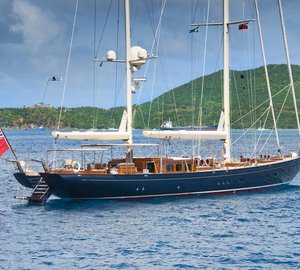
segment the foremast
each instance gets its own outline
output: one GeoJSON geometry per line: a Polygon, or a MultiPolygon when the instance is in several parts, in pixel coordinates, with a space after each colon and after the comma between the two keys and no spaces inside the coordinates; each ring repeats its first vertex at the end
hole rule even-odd
{"type": "MultiPolygon", "coordinates": [[[[153,56],[149,57],[146,50],[138,46],[131,47],[130,18],[130,0],[124,0],[125,26],[125,42],[126,52],[125,59],[116,59],[116,53],[112,50],[107,51],[107,57],[99,59],[95,57],[94,61],[99,62],[126,63],[126,109],[123,115],[120,125],[119,130],[115,132],[99,131],[90,130],[86,131],[73,131],[69,132],[53,131],[51,136],[56,139],[85,140],[123,140],[128,147],[126,154],[127,162],[132,162],[132,147],[133,143],[132,122],[132,84],[137,81],[144,81],[146,78],[136,78],[132,79],[132,73],[139,69],[141,65],[145,64],[146,60],[155,57],[153,56]]],[[[134,86],[138,88],[139,84],[134,86]]]]}

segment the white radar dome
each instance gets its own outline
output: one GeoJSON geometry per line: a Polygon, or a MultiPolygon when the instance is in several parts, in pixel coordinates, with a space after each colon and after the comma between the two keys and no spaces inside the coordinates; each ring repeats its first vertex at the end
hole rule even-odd
{"type": "Polygon", "coordinates": [[[116,55],[115,51],[111,50],[110,49],[107,53],[107,61],[115,61],[116,59],[116,55]]]}
{"type": "Polygon", "coordinates": [[[131,48],[131,65],[137,67],[141,66],[141,65],[145,64],[146,61],[145,60],[147,57],[147,51],[144,49],[138,46],[134,46],[132,47],[131,48]]]}
{"type": "Polygon", "coordinates": [[[138,57],[141,59],[143,59],[147,58],[147,51],[145,49],[141,48],[138,53],[138,57]]]}

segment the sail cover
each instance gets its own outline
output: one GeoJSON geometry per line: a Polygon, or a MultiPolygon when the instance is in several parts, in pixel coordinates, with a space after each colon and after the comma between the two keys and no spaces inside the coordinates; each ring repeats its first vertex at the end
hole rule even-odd
{"type": "Polygon", "coordinates": [[[161,139],[170,140],[224,140],[226,137],[226,132],[224,131],[203,131],[199,130],[199,131],[195,130],[189,131],[191,130],[151,130],[147,131],[143,131],[143,135],[144,137],[161,139]]]}
{"type": "Polygon", "coordinates": [[[52,137],[56,139],[60,139],[81,140],[128,140],[129,138],[129,132],[127,131],[75,131],[67,132],[53,131],[52,133],[52,137]]]}
{"type": "Polygon", "coordinates": [[[151,130],[143,131],[143,135],[144,137],[161,139],[168,140],[196,140],[200,141],[209,140],[222,140],[226,139],[227,133],[224,129],[224,112],[222,111],[220,115],[219,121],[218,125],[217,130],[151,130]]]}
{"type": "Polygon", "coordinates": [[[92,130],[84,131],[73,131],[67,132],[53,131],[52,133],[52,137],[56,139],[60,139],[81,140],[123,140],[127,141],[130,136],[130,132],[126,131],[127,121],[127,112],[125,111],[124,110],[118,131],[109,131],[111,130],[99,131],[92,130]]]}

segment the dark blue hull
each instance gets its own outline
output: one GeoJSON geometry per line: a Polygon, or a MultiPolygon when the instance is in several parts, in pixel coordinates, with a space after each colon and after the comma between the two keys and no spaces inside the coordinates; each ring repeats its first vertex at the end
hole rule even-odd
{"type": "Polygon", "coordinates": [[[76,198],[123,199],[145,198],[152,197],[177,196],[216,193],[227,193],[268,188],[288,183],[296,176],[300,169],[300,157],[286,161],[272,163],[265,165],[255,166],[235,169],[188,173],[174,174],[142,174],[124,175],[118,174],[114,175],[110,174],[101,175],[91,174],[86,175],[74,174],[50,174],[45,176],[45,180],[51,189],[54,195],[63,198],[76,198]]]}
{"type": "Polygon", "coordinates": [[[34,188],[37,184],[41,178],[41,176],[29,176],[24,173],[18,172],[20,173],[14,173],[14,176],[19,183],[23,186],[29,188],[34,188]]]}

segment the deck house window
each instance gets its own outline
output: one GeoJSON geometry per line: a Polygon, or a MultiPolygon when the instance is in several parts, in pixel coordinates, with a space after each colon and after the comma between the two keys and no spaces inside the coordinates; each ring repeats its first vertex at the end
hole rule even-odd
{"type": "Polygon", "coordinates": [[[185,167],[186,171],[191,171],[192,167],[191,164],[185,164],[185,167]]]}
{"type": "Polygon", "coordinates": [[[166,171],[170,172],[173,171],[174,171],[174,165],[172,164],[167,164],[166,167],[166,171]]]}
{"type": "Polygon", "coordinates": [[[182,165],[180,164],[176,164],[175,169],[176,167],[176,171],[182,171],[182,165]]]}
{"type": "Polygon", "coordinates": [[[147,161],[146,166],[150,173],[154,173],[155,171],[155,163],[153,162],[148,162],[147,161]]]}

